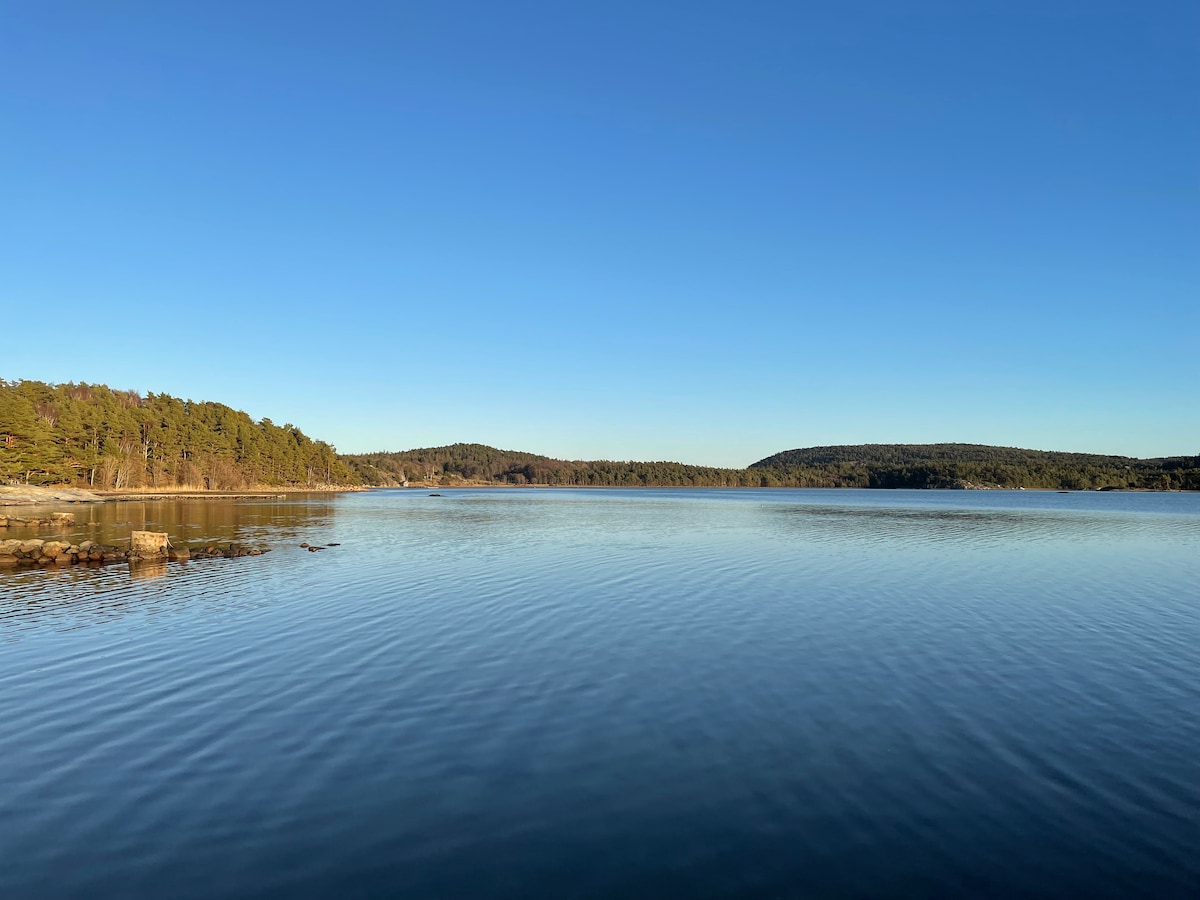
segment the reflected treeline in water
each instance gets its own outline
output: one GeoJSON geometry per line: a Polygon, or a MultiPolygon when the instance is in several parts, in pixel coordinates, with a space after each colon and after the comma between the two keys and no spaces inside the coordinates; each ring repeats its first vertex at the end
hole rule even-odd
{"type": "Polygon", "coordinates": [[[67,632],[112,622],[126,617],[195,616],[226,608],[255,608],[278,599],[280,595],[268,586],[287,581],[297,560],[310,564],[309,554],[289,541],[272,554],[234,559],[194,559],[189,561],[145,560],[107,564],[92,563],[70,566],[51,565],[0,571],[0,642],[20,640],[25,636],[49,630],[67,632]],[[291,556],[287,562],[280,561],[290,550],[291,556]]]}
{"type": "Polygon", "coordinates": [[[460,555],[467,546],[471,558],[521,557],[532,552],[544,554],[542,564],[551,565],[572,546],[609,546],[613,552],[650,546],[713,527],[728,528],[749,513],[728,502],[734,495],[708,491],[626,491],[554,489],[532,490],[446,490],[434,497],[427,493],[383,491],[346,498],[347,519],[352,518],[365,546],[385,545],[417,559],[443,555],[460,555]]]}
{"type": "MultiPolygon", "coordinates": [[[[167,532],[173,544],[267,541],[291,537],[331,524],[338,508],[335,498],[327,494],[299,495],[291,494],[284,500],[193,499],[109,502],[92,504],[73,504],[68,509],[75,514],[75,526],[57,529],[16,527],[0,531],[0,538],[51,537],[73,541],[91,540],[104,544],[118,544],[128,540],[132,530],[167,532]]],[[[18,517],[21,507],[9,507],[10,514],[18,517]]]]}
{"type": "Polygon", "coordinates": [[[230,590],[240,590],[260,603],[264,583],[287,575],[289,563],[281,562],[282,552],[302,553],[299,543],[324,544],[337,521],[338,500],[328,494],[290,495],[287,500],[257,501],[223,499],[127,501],[71,506],[77,521],[69,528],[10,528],[0,531],[0,538],[39,538],[126,546],[132,530],[165,531],[174,547],[237,543],[273,548],[277,553],[259,557],[173,562],[159,560],[67,566],[51,565],[0,571],[0,640],[12,638],[28,627],[74,627],[106,621],[133,612],[148,614],[168,608],[180,610],[209,602],[230,590]]]}
{"type": "Polygon", "coordinates": [[[1158,517],[1151,519],[1141,516],[1071,510],[976,509],[927,507],[918,508],[798,504],[794,505],[771,504],[762,506],[762,513],[773,520],[773,526],[811,542],[922,543],[953,541],[965,545],[1036,544],[1048,541],[1127,540],[1148,533],[1159,534],[1176,532],[1180,538],[1200,540],[1200,529],[1195,517],[1158,517]]]}
{"type": "Polygon", "coordinates": [[[167,577],[169,564],[166,559],[131,560],[128,564],[131,580],[150,581],[158,581],[167,577]]]}
{"type": "Polygon", "coordinates": [[[560,549],[577,542],[603,540],[611,547],[678,544],[706,534],[732,545],[762,540],[799,539],[815,544],[890,545],[898,550],[952,541],[960,550],[1010,544],[1027,546],[1059,541],[1133,541],[1170,535],[1200,544],[1200,519],[1187,511],[1200,506],[1200,497],[1175,494],[1076,494],[1060,497],[1051,493],[873,492],[678,490],[559,490],[526,491],[446,490],[439,498],[416,492],[385,492],[353,498],[354,520],[373,523],[366,540],[386,541],[421,554],[452,553],[471,540],[474,553],[509,552],[536,545],[560,549]]]}

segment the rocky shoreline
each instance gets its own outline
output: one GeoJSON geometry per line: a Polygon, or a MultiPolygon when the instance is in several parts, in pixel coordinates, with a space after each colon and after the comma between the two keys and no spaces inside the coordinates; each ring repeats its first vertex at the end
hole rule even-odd
{"type": "MultiPolygon", "coordinates": [[[[115,563],[128,563],[137,568],[149,563],[165,565],[168,561],[259,556],[271,552],[271,548],[249,546],[238,543],[206,543],[190,547],[171,545],[166,532],[134,531],[117,545],[89,540],[72,541],[66,538],[24,538],[0,539],[0,571],[82,565],[92,568],[115,563]]],[[[8,529],[46,528],[64,532],[75,529],[75,512],[46,512],[44,506],[57,503],[95,503],[132,500],[205,499],[283,499],[287,494],[233,492],[144,494],[100,493],[75,488],[0,485],[0,516],[0,533],[8,529]]],[[[305,543],[301,547],[313,552],[326,548],[305,543]]]]}
{"type": "Polygon", "coordinates": [[[76,544],[65,541],[36,539],[21,540],[13,539],[0,541],[0,569],[85,564],[92,567],[121,562],[137,564],[151,562],[182,561],[191,559],[236,558],[261,555],[270,552],[270,548],[254,548],[235,543],[224,545],[208,544],[194,549],[168,546],[163,535],[163,546],[149,549],[137,546],[136,533],[129,547],[98,543],[89,539],[76,544]]]}
{"type": "Polygon", "coordinates": [[[231,500],[245,499],[249,500],[282,499],[293,493],[338,493],[363,491],[364,487],[325,485],[309,489],[281,488],[272,487],[258,490],[236,491],[98,491],[58,486],[0,485],[0,506],[27,506],[59,502],[72,503],[96,503],[122,501],[202,500],[212,499],[231,500]]]}
{"type": "Polygon", "coordinates": [[[87,490],[64,487],[49,487],[0,485],[0,506],[29,505],[57,502],[77,503],[100,502],[105,498],[87,490]]]}
{"type": "Polygon", "coordinates": [[[73,513],[54,512],[47,516],[35,517],[18,517],[0,513],[0,528],[17,527],[48,527],[69,528],[75,524],[75,517],[73,513]]]}

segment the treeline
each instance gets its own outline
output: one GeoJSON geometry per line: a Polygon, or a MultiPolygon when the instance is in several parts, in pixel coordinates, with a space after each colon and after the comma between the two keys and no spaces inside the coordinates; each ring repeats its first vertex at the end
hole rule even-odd
{"type": "Polygon", "coordinates": [[[543,456],[515,451],[500,450],[486,445],[461,443],[448,446],[404,451],[346,455],[343,458],[364,484],[375,486],[397,486],[409,481],[434,481],[449,477],[462,480],[516,483],[539,483],[519,480],[515,477],[527,470],[545,472],[568,464],[543,456]]]}
{"type": "Polygon", "coordinates": [[[759,486],[761,476],[746,470],[693,466],[670,462],[566,461],[523,452],[503,450],[480,444],[456,444],[448,446],[396,452],[353,455],[343,457],[365,485],[392,486],[415,482],[439,484],[474,483],[520,485],[632,487],[649,486],[759,486]]]}
{"type": "Polygon", "coordinates": [[[247,414],[216,402],[195,402],[166,395],[114,389],[101,385],[0,380],[0,483],[72,484],[100,489],[185,488],[212,490],[239,490],[257,485],[297,487],[354,483],[356,477],[329,444],[312,440],[291,424],[277,426],[267,418],[255,423],[247,414]]]}
{"type": "Polygon", "coordinates": [[[876,444],[804,448],[776,454],[743,469],[717,468],[662,461],[570,461],[476,444],[339,456],[331,445],[310,439],[292,424],[277,426],[267,418],[255,423],[247,414],[219,403],[182,400],[168,395],[115,390],[103,385],[0,381],[0,483],[73,484],[101,489],[178,488],[239,491],[256,485],[310,487],[322,485],[485,484],[618,487],[771,487],[944,488],[987,487],[1074,490],[1121,489],[1200,490],[1200,456],[1152,459],[1029,450],[969,444],[891,445],[876,444]]]}
{"type": "Polygon", "coordinates": [[[1093,454],[1046,451],[968,444],[896,445],[871,444],[805,448],[782,452],[753,464],[752,470],[778,473],[785,481],[797,474],[819,469],[840,472],[853,486],[875,488],[936,488],[981,487],[1074,490],[1132,489],[1149,490],[1200,490],[1200,455],[1149,459],[1093,454]]]}
{"type": "Polygon", "coordinates": [[[965,444],[913,445],[868,445],[810,448],[775,455],[744,469],[713,468],[670,462],[569,461],[477,444],[456,444],[448,446],[389,453],[352,455],[343,457],[364,485],[393,486],[411,483],[446,485],[461,484],[634,487],[746,487],[967,488],[971,487],[1079,490],[1113,489],[1200,490],[1200,456],[1147,460],[1089,454],[1059,453],[965,444]]]}
{"type": "Polygon", "coordinates": [[[831,487],[864,486],[839,469],[828,470],[817,468],[782,472],[697,466],[665,461],[566,461],[522,452],[501,450],[480,444],[455,444],[449,446],[388,453],[343,456],[364,485],[394,486],[412,483],[445,485],[476,484],[613,487],[831,487]]]}
{"type": "Polygon", "coordinates": [[[1128,457],[1053,451],[1045,451],[987,445],[956,443],[932,444],[873,444],[820,446],[784,451],[751,464],[751,468],[803,467],[846,464],[871,467],[898,467],[936,463],[975,463],[1025,466],[1040,463],[1067,465],[1095,465],[1105,467],[1121,466],[1142,461],[1128,457]]]}

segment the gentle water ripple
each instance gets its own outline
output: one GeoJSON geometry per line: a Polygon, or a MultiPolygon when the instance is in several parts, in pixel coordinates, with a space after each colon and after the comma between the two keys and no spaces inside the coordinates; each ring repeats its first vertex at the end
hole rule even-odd
{"type": "Polygon", "coordinates": [[[1189,896],[1199,882],[1200,499],[1194,496],[748,491],[449,491],[441,499],[406,491],[256,504],[148,504],[93,509],[80,532],[111,534],[147,523],[216,540],[270,543],[275,552],[255,559],[191,561],[140,579],[127,566],[0,575],[0,895],[7,896],[624,896],[1189,896]],[[299,542],[343,545],[308,554],[299,542]]]}

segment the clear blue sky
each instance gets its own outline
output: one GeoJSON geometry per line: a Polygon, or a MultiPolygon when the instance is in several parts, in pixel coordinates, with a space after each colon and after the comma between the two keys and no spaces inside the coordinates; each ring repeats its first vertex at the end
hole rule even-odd
{"type": "Polygon", "coordinates": [[[1200,452],[1200,2],[1177,2],[463,2],[2,2],[0,17],[0,378],[99,383],[220,402],[300,428],[349,452],[475,441],[569,458],[664,459],[739,467],[784,448],[836,443],[961,441],[1145,456],[1200,452]]]}

